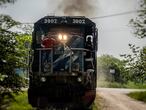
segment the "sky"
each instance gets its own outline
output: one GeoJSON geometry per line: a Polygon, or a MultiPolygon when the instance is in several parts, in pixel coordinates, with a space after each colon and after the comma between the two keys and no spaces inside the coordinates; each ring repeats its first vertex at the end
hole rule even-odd
{"type": "MultiPolygon", "coordinates": [[[[129,53],[130,51],[128,45],[129,43],[134,44],[138,46],[142,46],[146,45],[146,39],[139,39],[135,37],[134,36],[132,28],[129,23],[130,19],[137,17],[137,13],[130,13],[130,14],[108,17],[97,19],[91,19],[95,22],[96,22],[99,34],[98,49],[98,56],[105,54],[109,54],[114,56],[120,59],[119,55],[122,54],[129,53]]],[[[18,21],[26,23],[30,23],[34,22],[43,17],[47,15],[63,15],[60,10],[57,9],[58,5],[61,0],[17,0],[17,2],[13,5],[9,4],[2,7],[0,7],[0,14],[7,14],[11,16],[14,19],[18,21]]],[[[96,13],[93,14],[95,15],[86,15],[90,18],[94,17],[111,15],[113,14],[136,10],[140,7],[138,4],[139,0],[93,0],[95,1],[90,1],[92,2],[97,1],[94,4],[96,8],[96,13]]]]}

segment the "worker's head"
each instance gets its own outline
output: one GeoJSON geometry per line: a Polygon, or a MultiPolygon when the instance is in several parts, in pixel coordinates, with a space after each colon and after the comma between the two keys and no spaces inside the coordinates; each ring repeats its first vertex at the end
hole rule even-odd
{"type": "Polygon", "coordinates": [[[86,41],[89,42],[93,42],[93,36],[91,35],[87,35],[86,37],[86,41]]]}
{"type": "Polygon", "coordinates": [[[87,39],[87,41],[91,41],[91,37],[89,36],[87,39]]]}

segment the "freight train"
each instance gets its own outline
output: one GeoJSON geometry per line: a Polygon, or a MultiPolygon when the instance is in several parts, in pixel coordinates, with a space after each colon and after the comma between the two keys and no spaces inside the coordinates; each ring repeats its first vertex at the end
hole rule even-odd
{"type": "Polygon", "coordinates": [[[29,79],[28,100],[30,105],[39,109],[46,108],[54,110],[58,108],[61,108],[65,110],[71,110],[76,109],[74,110],[80,109],[80,110],[89,108],[93,102],[96,96],[96,89],[97,67],[96,65],[98,33],[97,31],[96,24],[89,19],[85,17],[81,16],[46,16],[37,21],[34,25],[34,30],[32,36],[32,42],[31,57],[30,64],[29,79]]]}

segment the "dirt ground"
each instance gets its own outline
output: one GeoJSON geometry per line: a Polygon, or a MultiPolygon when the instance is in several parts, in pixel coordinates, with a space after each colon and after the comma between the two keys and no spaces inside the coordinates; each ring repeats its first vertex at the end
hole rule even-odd
{"type": "Polygon", "coordinates": [[[128,93],[134,91],[138,91],[140,90],[130,89],[120,89],[104,88],[99,88],[97,89],[97,93],[101,98],[102,96],[102,102],[101,106],[102,110],[146,110],[146,103],[145,103],[138,101],[135,100],[127,96],[126,93],[128,93]]]}

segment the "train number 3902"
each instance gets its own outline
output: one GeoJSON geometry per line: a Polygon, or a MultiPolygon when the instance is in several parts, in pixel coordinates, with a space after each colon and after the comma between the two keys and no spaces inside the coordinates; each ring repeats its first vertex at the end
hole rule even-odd
{"type": "MultiPolygon", "coordinates": [[[[44,19],[44,23],[47,24],[56,24],[61,22],[57,20],[59,19],[44,19]]],[[[86,24],[85,19],[73,19],[71,23],[74,24],[86,24]]],[[[67,19],[66,22],[67,23],[68,23],[67,19]]]]}
{"type": "Polygon", "coordinates": [[[57,24],[58,23],[57,19],[44,19],[44,23],[50,23],[57,24]]]}
{"type": "Polygon", "coordinates": [[[85,20],[83,19],[73,19],[73,24],[85,24],[85,20]]]}

